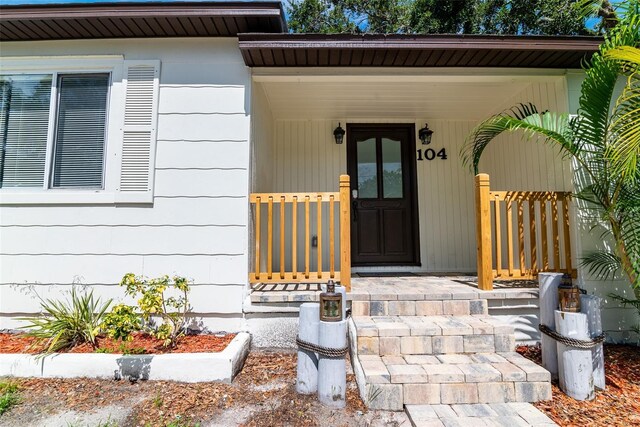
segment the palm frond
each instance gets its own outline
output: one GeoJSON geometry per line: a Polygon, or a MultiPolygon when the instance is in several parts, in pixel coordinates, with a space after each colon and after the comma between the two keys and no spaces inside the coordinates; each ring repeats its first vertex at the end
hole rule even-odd
{"type": "MultiPolygon", "coordinates": [[[[610,140],[607,145],[606,157],[610,161],[613,174],[620,175],[623,180],[635,179],[636,172],[640,167],[640,116],[640,73],[633,73],[627,78],[627,83],[615,106],[609,133],[610,140]]],[[[640,49],[636,49],[638,54],[640,60],[640,49]]]]}
{"type": "Polygon", "coordinates": [[[636,47],[630,46],[620,46],[606,52],[604,56],[609,59],[617,60],[632,66],[640,67],[640,49],[636,47]]]}
{"type": "Polygon", "coordinates": [[[525,139],[540,137],[547,143],[555,143],[571,154],[574,149],[571,134],[570,120],[569,115],[547,112],[539,113],[536,107],[532,104],[520,104],[504,112],[493,116],[477,125],[467,138],[461,152],[463,164],[469,167],[477,174],[479,161],[484,150],[492,140],[501,134],[507,132],[522,131],[525,139]]]}
{"type": "Polygon", "coordinates": [[[614,276],[621,269],[621,263],[619,257],[612,253],[602,251],[596,251],[588,254],[579,261],[583,267],[586,267],[591,274],[599,278],[606,280],[614,276]]]}
{"type": "Polygon", "coordinates": [[[620,302],[621,303],[623,307],[625,307],[629,305],[635,308],[640,312],[640,300],[634,300],[628,299],[620,295],[619,295],[611,293],[607,295],[613,299],[620,302]]]}
{"type": "Polygon", "coordinates": [[[628,13],[621,24],[611,31],[599,49],[585,65],[586,77],[582,84],[578,115],[580,119],[576,128],[576,143],[581,150],[585,144],[597,150],[604,150],[608,140],[607,136],[611,119],[610,108],[614,97],[616,84],[623,68],[621,63],[608,57],[608,53],[622,46],[636,47],[640,42],[640,16],[628,13]]]}

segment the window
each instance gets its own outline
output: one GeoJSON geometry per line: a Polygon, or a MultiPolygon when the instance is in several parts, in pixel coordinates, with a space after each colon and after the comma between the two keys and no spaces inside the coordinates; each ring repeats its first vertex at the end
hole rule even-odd
{"type": "Polygon", "coordinates": [[[160,61],[151,59],[125,60],[122,55],[72,56],[65,55],[58,57],[3,57],[0,63],[0,205],[61,205],[153,203],[156,135],[158,120],[160,61]]]}
{"type": "Polygon", "coordinates": [[[102,189],[104,185],[104,161],[105,153],[108,95],[110,84],[110,73],[93,74],[64,74],[12,75],[0,77],[0,188],[75,188],[102,189]]]}

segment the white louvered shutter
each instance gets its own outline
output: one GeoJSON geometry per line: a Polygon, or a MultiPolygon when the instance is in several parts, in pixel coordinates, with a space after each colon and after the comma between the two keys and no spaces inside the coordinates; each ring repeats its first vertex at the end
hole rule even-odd
{"type": "Polygon", "coordinates": [[[157,126],[157,113],[160,65],[159,61],[125,61],[124,79],[125,89],[124,121],[120,180],[118,200],[122,202],[152,202],[153,194],[153,175],[155,152],[155,142],[157,126]]]}

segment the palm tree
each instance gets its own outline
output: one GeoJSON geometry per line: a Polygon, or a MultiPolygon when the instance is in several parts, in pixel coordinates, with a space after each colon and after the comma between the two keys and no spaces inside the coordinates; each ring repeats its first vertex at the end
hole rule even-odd
{"type": "Polygon", "coordinates": [[[479,124],[470,134],[462,151],[463,162],[477,174],[479,161],[486,146],[501,133],[520,131],[526,139],[542,141],[557,147],[574,161],[576,177],[576,196],[595,222],[603,227],[614,244],[613,251],[589,253],[582,261],[591,273],[606,278],[621,269],[633,287],[636,299],[640,300],[640,65],[640,5],[639,0],[631,0],[617,26],[606,35],[603,43],[584,68],[586,76],[582,86],[577,116],[552,112],[540,112],[533,104],[521,104],[505,112],[493,116],[479,124]],[[620,96],[614,97],[616,84],[623,75],[627,77],[626,85],[620,96]]]}

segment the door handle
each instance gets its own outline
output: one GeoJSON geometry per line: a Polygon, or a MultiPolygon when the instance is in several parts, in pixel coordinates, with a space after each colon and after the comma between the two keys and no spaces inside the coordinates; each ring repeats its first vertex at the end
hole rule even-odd
{"type": "Polygon", "coordinates": [[[357,222],[358,218],[357,211],[357,202],[355,201],[352,202],[352,207],[354,222],[357,222]]]}

